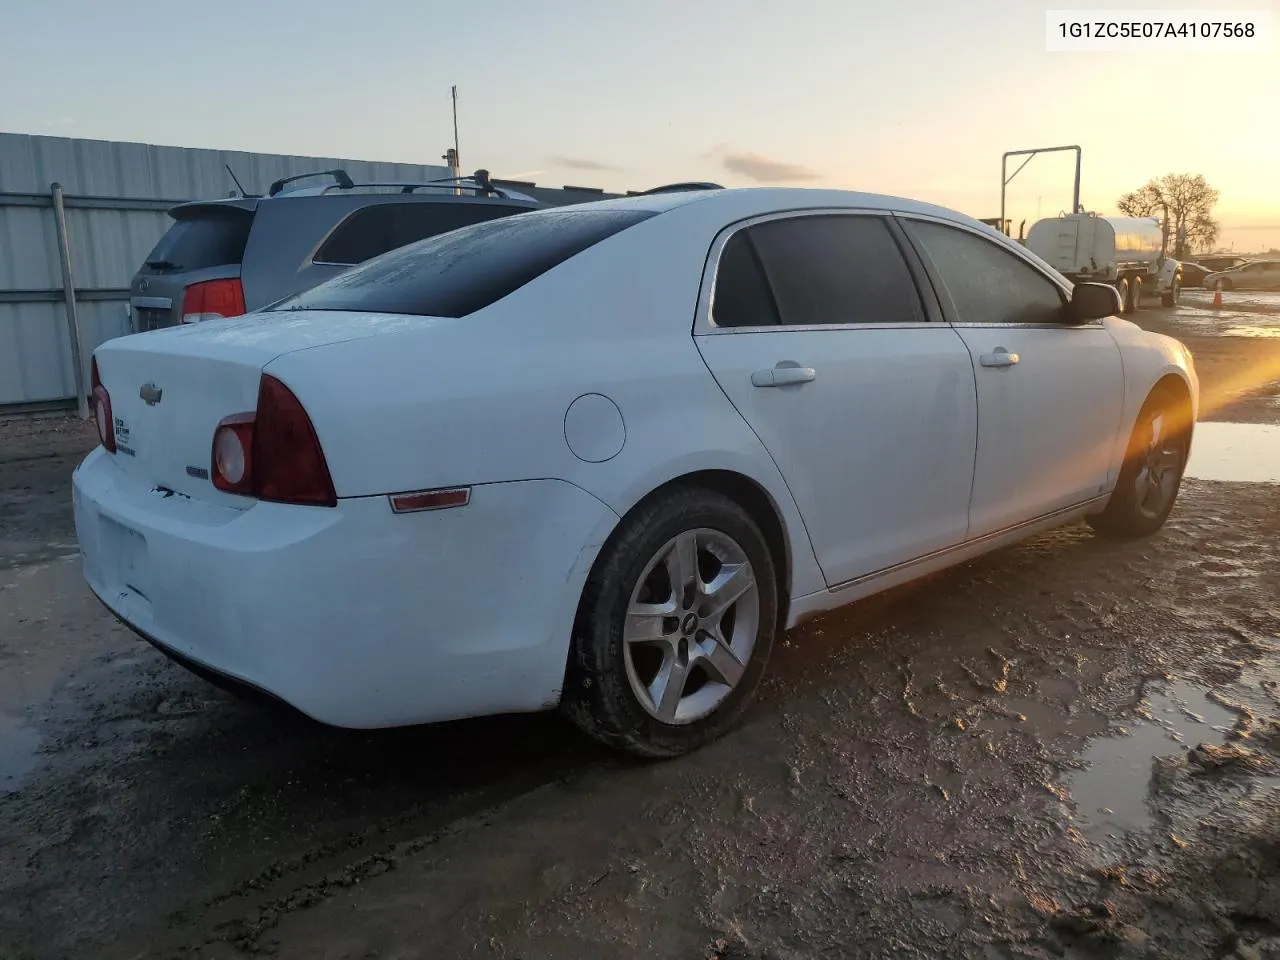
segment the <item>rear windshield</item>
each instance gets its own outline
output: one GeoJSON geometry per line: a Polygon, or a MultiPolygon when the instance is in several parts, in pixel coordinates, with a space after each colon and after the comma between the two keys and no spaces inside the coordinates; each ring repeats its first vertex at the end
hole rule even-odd
{"type": "Polygon", "coordinates": [[[164,235],[145,260],[145,269],[158,272],[186,271],[241,264],[252,224],[253,214],[249,211],[234,209],[204,212],[177,220],[164,235]]]}
{"type": "Polygon", "coordinates": [[[355,311],[459,318],[486,307],[591,246],[652,216],[653,212],[626,210],[594,211],[559,209],[507,217],[469,226],[409,245],[375,258],[305,292],[271,306],[269,310],[314,310],[355,311]]]}

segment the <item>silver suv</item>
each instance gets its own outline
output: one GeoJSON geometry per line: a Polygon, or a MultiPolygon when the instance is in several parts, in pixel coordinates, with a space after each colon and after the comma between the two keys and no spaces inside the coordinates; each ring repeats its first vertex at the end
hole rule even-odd
{"type": "Polygon", "coordinates": [[[182,203],[168,212],[175,221],[146,259],[130,285],[132,330],[139,332],[180,324],[240,315],[312,287],[358,263],[400,246],[471,224],[542,208],[547,204],[495,186],[483,169],[470,177],[419,183],[357,184],[341,169],[286,178],[272,183],[266,195],[182,203]],[[325,185],[287,189],[291,182],[323,176],[333,181],[325,185]]]}

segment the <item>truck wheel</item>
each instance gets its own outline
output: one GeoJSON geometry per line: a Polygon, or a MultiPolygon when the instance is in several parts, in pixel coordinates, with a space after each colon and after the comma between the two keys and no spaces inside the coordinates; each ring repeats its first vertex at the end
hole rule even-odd
{"type": "Polygon", "coordinates": [[[1162,306],[1169,308],[1175,307],[1179,304],[1182,285],[1180,279],[1175,277],[1169,291],[1161,295],[1162,306]]]}
{"type": "Polygon", "coordinates": [[[1122,314],[1129,314],[1132,310],[1130,288],[1129,282],[1127,278],[1119,278],[1115,284],[1116,288],[1119,293],[1122,306],[1121,310],[1122,314]]]}
{"type": "Polygon", "coordinates": [[[1142,279],[1139,277],[1135,277],[1130,280],[1129,289],[1129,298],[1126,304],[1126,313],[1133,313],[1140,309],[1142,292],[1142,279]]]}

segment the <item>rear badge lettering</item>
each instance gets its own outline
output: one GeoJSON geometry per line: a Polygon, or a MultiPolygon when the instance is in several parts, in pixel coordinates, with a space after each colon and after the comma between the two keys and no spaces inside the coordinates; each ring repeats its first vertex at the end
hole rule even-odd
{"type": "Polygon", "coordinates": [[[188,476],[199,479],[209,479],[209,471],[205,468],[198,467],[193,465],[187,465],[185,469],[188,476]]]}
{"type": "Polygon", "coordinates": [[[118,447],[121,444],[128,444],[130,437],[130,430],[126,422],[121,417],[113,417],[114,423],[114,432],[118,447]]]}
{"type": "Polygon", "coordinates": [[[121,443],[117,439],[116,449],[118,453],[122,453],[131,457],[136,457],[136,452],[130,447],[121,443]]]}

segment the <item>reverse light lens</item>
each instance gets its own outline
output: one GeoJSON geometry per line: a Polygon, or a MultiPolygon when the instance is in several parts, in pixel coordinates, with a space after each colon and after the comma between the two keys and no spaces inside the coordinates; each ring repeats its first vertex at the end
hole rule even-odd
{"type": "Polygon", "coordinates": [[[215,465],[218,472],[229,484],[237,485],[243,482],[247,473],[247,459],[246,452],[237,431],[230,427],[221,427],[215,439],[215,465]]]}

